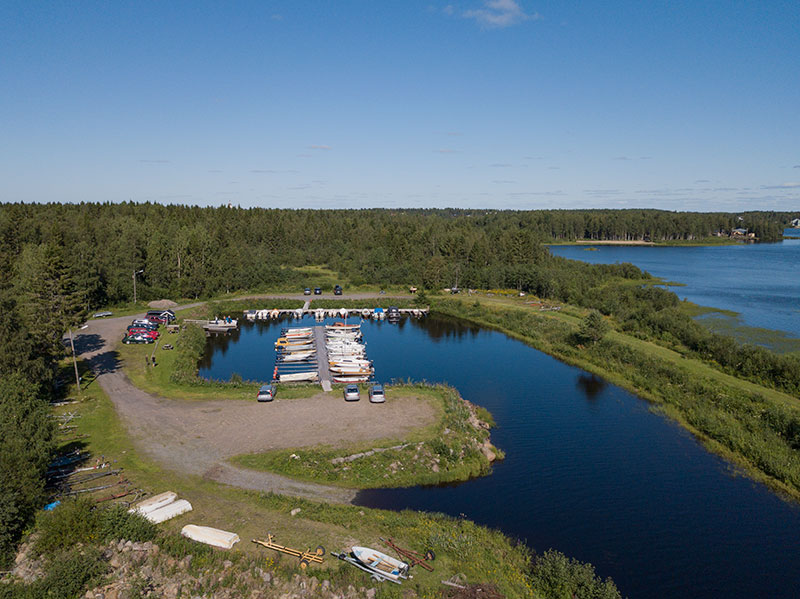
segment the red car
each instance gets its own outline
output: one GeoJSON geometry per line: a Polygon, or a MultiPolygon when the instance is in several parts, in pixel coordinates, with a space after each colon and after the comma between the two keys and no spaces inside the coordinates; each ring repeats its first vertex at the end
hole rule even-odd
{"type": "Polygon", "coordinates": [[[146,329],[147,328],[134,327],[132,326],[127,329],[129,336],[137,335],[144,336],[154,339],[158,339],[159,335],[159,332],[146,329]]]}

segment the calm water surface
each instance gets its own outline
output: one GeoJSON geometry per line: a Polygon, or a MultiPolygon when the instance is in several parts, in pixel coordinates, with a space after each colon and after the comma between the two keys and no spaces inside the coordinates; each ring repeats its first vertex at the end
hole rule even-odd
{"type": "MultiPolygon", "coordinates": [[[[725,462],[705,451],[690,435],[672,423],[650,412],[646,403],[627,392],[500,334],[448,319],[432,317],[421,321],[403,320],[400,325],[368,322],[363,327],[369,357],[375,361],[376,375],[381,381],[406,378],[453,384],[465,398],[490,410],[499,424],[492,434],[493,442],[507,452],[507,459],[496,466],[490,476],[450,486],[366,491],[359,494],[359,502],[372,507],[409,508],[461,515],[524,540],[537,551],[552,547],[595,565],[600,576],[611,576],[628,597],[797,597],[800,586],[800,509],[732,470],[725,462]]],[[[200,374],[225,380],[234,372],[254,381],[269,378],[274,360],[272,345],[282,325],[301,323],[246,323],[236,335],[211,340],[200,374]]]]}
{"type": "MultiPolygon", "coordinates": [[[[701,305],[735,311],[741,314],[741,320],[745,325],[787,332],[794,337],[800,337],[800,237],[776,243],[705,247],[597,246],[595,252],[583,246],[554,246],[550,248],[554,255],[594,263],[615,263],[629,262],[650,273],[667,281],[682,283],[686,286],[670,288],[680,297],[701,305]]],[[[798,236],[799,230],[787,230],[787,235],[798,236]]]]}

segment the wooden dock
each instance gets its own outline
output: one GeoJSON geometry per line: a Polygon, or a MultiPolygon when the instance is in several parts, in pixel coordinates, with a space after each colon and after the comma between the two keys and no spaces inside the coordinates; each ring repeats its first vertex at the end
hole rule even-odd
{"type": "Polygon", "coordinates": [[[323,391],[328,392],[332,390],[331,378],[327,353],[325,326],[314,326],[314,339],[317,356],[317,361],[319,378],[323,391]]]}
{"type": "MultiPolygon", "coordinates": [[[[245,310],[244,315],[249,321],[276,319],[281,317],[288,316],[300,319],[305,316],[328,318],[348,318],[357,317],[367,319],[376,319],[377,315],[372,308],[319,308],[315,309],[310,307],[310,300],[303,307],[294,309],[275,309],[245,310]]],[[[398,308],[398,313],[403,316],[412,316],[420,318],[428,315],[430,308],[398,308]]],[[[386,314],[386,308],[382,314],[386,314]]]]}

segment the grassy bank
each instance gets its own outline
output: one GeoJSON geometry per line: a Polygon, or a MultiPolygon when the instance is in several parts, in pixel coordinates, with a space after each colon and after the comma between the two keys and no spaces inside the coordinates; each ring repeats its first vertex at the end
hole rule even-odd
{"type": "MultiPolygon", "coordinates": [[[[508,598],[526,597],[559,598],[573,595],[613,599],[620,596],[612,582],[598,580],[591,566],[570,560],[555,551],[534,556],[529,549],[498,532],[465,520],[439,514],[408,511],[396,512],[344,505],[331,505],[271,494],[236,489],[177,472],[167,472],[140,453],[118,419],[111,403],[95,381],[82,391],[82,402],[56,409],[78,413],[76,434],[82,435],[81,446],[96,456],[102,455],[116,467],[121,467],[133,486],[155,493],[170,489],[192,502],[193,511],[162,524],[154,540],[168,559],[183,560],[188,554],[193,557],[186,567],[175,568],[174,560],[166,571],[175,573],[176,580],[184,580],[187,574],[197,577],[191,595],[214,595],[220,588],[239,588],[246,594],[252,587],[238,586],[257,566],[280,580],[291,580],[301,572],[295,559],[255,546],[248,539],[265,537],[268,532],[275,534],[279,543],[303,549],[321,544],[331,552],[360,544],[388,550],[379,539],[392,537],[399,545],[420,551],[431,549],[436,553],[435,573],[415,568],[413,578],[402,585],[374,585],[363,572],[328,556],[320,567],[312,565],[306,575],[329,581],[332,592],[345,593],[349,587],[376,587],[376,598],[437,597],[442,589],[440,581],[458,575],[469,584],[493,585],[508,598]],[[242,541],[231,551],[216,550],[183,539],[176,534],[187,523],[208,525],[238,533],[242,541]]],[[[48,577],[63,576],[64,564],[81,566],[68,571],[78,582],[70,587],[77,596],[101,581],[108,567],[102,555],[101,539],[76,539],[83,527],[63,526],[56,528],[76,537],[61,537],[64,548],[83,541],[80,561],[72,554],[59,554],[44,566],[53,569],[48,577]]],[[[0,585],[3,598],[32,597],[38,586],[18,584],[0,585]]],[[[150,584],[147,572],[134,572],[129,579],[131,586],[150,584]]],[[[69,522],[70,507],[57,509],[53,516],[69,522]]],[[[250,582],[263,588],[261,578],[250,582]]],[[[41,531],[44,518],[33,532],[41,531]]]]}
{"type": "Polygon", "coordinates": [[[697,360],[688,359],[676,351],[613,331],[598,343],[584,345],[577,338],[581,318],[563,311],[541,313],[518,306],[478,299],[469,302],[439,298],[431,306],[436,312],[461,318],[502,331],[566,362],[595,373],[647,399],[698,437],[709,449],[742,466],[752,477],[800,500],[800,407],[795,397],[736,378],[697,360]]]}
{"type": "Polygon", "coordinates": [[[435,406],[438,414],[436,424],[416,431],[406,437],[345,446],[300,448],[239,456],[232,461],[244,467],[278,473],[298,479],[354,488],[398,487],[461,481],[488,473],[491,466],[486,451],[502,458],[503,453],[489,444],[489,428],[492,418],[486,410],[478,411],[462,400],[455,389],[441,385],[431,386],[418,384],[393,387],[388,391],[389,395],[401,394],[414,397],[419,401],[427,401],[435,406]]]}

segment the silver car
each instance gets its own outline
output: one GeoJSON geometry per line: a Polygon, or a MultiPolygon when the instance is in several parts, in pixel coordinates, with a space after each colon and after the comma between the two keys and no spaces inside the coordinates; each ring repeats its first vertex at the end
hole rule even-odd
{"type": "Polygon", "coordinates": [[[370,387],[369,394],[369,401],[373,403],[381,403],[385,402],[385,395],[383,386],[380,384],[374,384],[370,387]]]}
{"type": "Polygon", "coordinates": [[[275,386],[271,384],[266,384],[261,386],[257,395],[257,399],[259,402],[270,401],[274,398],[275,394],[275,386]]]}
{"type": "Polygon", "coordinates": [[[360,394],[358,386],[354,384],[350,384],[345,387],[344,392],[344,399],[347,401],[358,401],[360,398],[360,394]]]}

